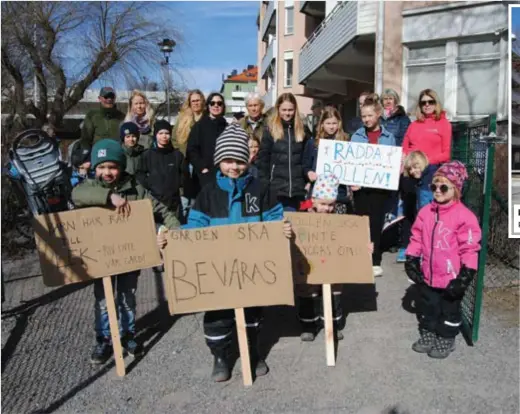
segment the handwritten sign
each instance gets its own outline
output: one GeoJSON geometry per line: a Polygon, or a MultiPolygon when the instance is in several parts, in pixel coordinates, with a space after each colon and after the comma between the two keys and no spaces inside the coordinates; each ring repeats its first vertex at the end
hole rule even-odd
{"type": "Polygon", "coordinates": [[[368,217],[349,215],[321,214],[315,213],[287,213],[283,214],[292,224],[296,237],[291,250],[292,256],[293,272],[295,283],[320,284],[345,283],[352,283],[365,284],[374,283],[372,270],[371,257],[368,248],[370,241],[368,217]]]}
{"type": "Polygon", "coordinates": [[[294,305],[293,282],[292,283],[289,240],[283,235],[283,223],[273,222],[221,226],[189,230],[177,230],[169,232],[167,236],[168,243],[165,249],[165,270],[173,290],[171,297],[174,303],[173,310],[175,314],[211,310],[287,304],[294,305]]]}
{"type": "Polygon", "coordinates": [[[33,221],[37,249],[39,254],[44,283],[48,286],[56,286],[87,281],[93,279],[152,267],[162,264],[157,246],[151,202],[147,200],[131,202],[131,214],[125,219],[111,209],[96,207],[36,216],[33,221]]]}
{"type": "Polygon", "coordinates": [[[378,145],[331,140],[320,140],[316,172],[317,174],[332,173],[338,177],[341,184],[384,189],[397,190],[399,182],[402,148],[395,146],[378,145]]]}

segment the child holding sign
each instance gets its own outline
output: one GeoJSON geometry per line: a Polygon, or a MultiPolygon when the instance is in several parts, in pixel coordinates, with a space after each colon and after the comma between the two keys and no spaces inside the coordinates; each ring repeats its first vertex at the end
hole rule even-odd
{"type": "MultiPolygon", "coordinates": [[[[182,228],[196,228],[220,225],[283,220],[283,208],[280,203],[274,202],[268,197],[267,189],[261,184],[260,180],[252,176],[248,168],[250,153],[248,144],[249,136],[239,124],[230,124],[216,141],[214,162],[219,168],[214,181],[203,187],[190,211],[187,224],[182,228]]],[[[204,314],[204,332],[207,344],[214,356],[212,379],[216,382],[227,381],[231,375],[229,363],[232,337],[235,324],[233,309],[209,311],[204,314]]],[[[258,377],[267,374],[268,368],[258,353],[258,336],[262,319],[261,308],[245,308],[247,332],[252,368],[258,377]]],[[[293,235],[290,223],[285,223],[284,232],[289,239],[293,235]]],[[[164,247],[167,241],[163,233],[158,236],[158,247],[164,247]]]]}
{"type": "Polygon", "coordinates": [[[440,359],[448,357],[451,352],[455,350],[455,338],[462,324],[461,303],[466,290],[477,273],[478,261],[478,252],[480,248],[481,232],[476,216],[460,201],[463,184],[468,176],[465,166],[458,161],[452,161],[441,166],[434,175],[431,187],[434,198],[432,202],[421,209],[413,226],[410,243],[406,251],[405,269],[409,278],[419,286],[420,298],[417,303],[420,339],[411,346],[413,350],[420,353],[427,353],[430,357],[440,359]]]}

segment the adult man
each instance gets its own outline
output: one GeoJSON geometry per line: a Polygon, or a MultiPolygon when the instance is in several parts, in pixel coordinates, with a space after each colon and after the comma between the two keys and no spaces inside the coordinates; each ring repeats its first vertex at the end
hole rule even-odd
{"type": "Polygon", "coordinates": [[[246,106],[248,115],[243,118],[239,120],[239,123],[249,136],[255,136],[261,142],[265,125],[266,123],[263,113],[264,106],[264,102],[258,93],[249,93],[246,99],[246,106]]]}
{"type": "MultiPolygon", "coordinates": [[[[348,121],[346,125],[346,132],[348,132],[348,134],[352,136],[352,134],[356,132],[357,130],[363,126],[363,123],[360,116],[356,116],[348,121]]],[[[359,108],[359,112],[367,96],[371,93],[366,91],[361,93],[358,99],[359,108]]]]}
{"type": "Polygon", "coordinates": [[[105,138],[113,139],[119,141],[119,127],[125,116],[122,112],[117,109],[115,104],[116,98],[115,92],[113,88],[108,86],[101,88],[98,99],[100,103],[100,108],[88,112],[85,117],[83,124],[81,136],[81,143],[84,148],[90,148],[99,140],[105,138]]]}

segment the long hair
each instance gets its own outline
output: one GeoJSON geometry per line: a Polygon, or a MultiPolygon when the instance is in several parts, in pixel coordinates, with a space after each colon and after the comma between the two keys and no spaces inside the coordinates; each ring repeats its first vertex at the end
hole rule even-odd
{"type": "Polygon", "coordinates": [[[404,162],[403,175],[408,178],[410,169],[414,167],[414,166],[418,166],[422,172],[428,167],[429,163],[428,159],[425,153],[421,151],[412,151],[405,157],[404,162]]]}
{"type": "Polygon", "coordinates": [[[319,141],[325,137],[325,133],[323,125],[326,119],[335,118],[338,120],[338,129],[335,136],[335,139],[341,141],[347,141],[351,139],[348,134],[344,132],[342,124],[342,119],[337,109],[331,106],[326,106],[322,112],[318,125],[317,130],[317,135],[315,138],[315,146],[318,147],[319,145],[319,141]]]}
{"type": "Polygon", "coordinates": [[[222,100],[223,104],[223,108],[222,115],[220,116],[225,116],[226,112],[226,108],[225,99],[223,95],[217,92],[212,92],[208,97],[206,101],[206,109],[209,114],[210,103],[212,99],[216,96],[219,96],[222,100]]]}
{"type": "Polygon", "coordinates": [[[294,130],[296,142],[302,142],[305,137],[305,132],[303,122],[299,114],[298,105],[295,96],[291,93],[283,93],[278,97],[275,105],[275,109],[269,119],[269,129],[274,140],[275,141],[283,139],[284,133],[282,121],[280,117],[279,110],[280,106],[285,102],[289,102],[293,104],[295,109],[294,120],[294,130]]]}
{"type": "Polygon", "coordinates": [[[422,122],[426,119],[422,111],[421,104],[421,99],[425,96],[429,96],[435,100],[435,106],[434,117],[437,121],[441,119],[441,115],[443,111],[438,94],[434,90],[430,89],[425,89],[420,92],[418,101],[415,113],[417,121],[422,122]]]}
{"type": "Polygon", "coordinates": [[[184,144],[187,140],[189,136],[191,130],[196,121],[198,121],[204,112],[206,105],[204,94],[199,89],[189,90],[187,98],[184,102],[180,110],[179,115],[177,120],[176,139],[179,144],[184,144]],[[198,115],[194,114],[190,106],[191,98],[194,95],[199,95],[201,99],[201,104],[202,112],[198,115]]]}
{"type": "Polygon", "coordinates": [[[128,104],[128,108],[127,113],[125,118],[125,122],[131,121],[133,120],[132,105],[133,99],[136,97],[142,97],[145,103],[146,107],[146,112],[145,114],[151,127],[153,125],[154,111],[148,99],[145,94],[141,91],[137,90],[133,90],[130,96],[128,104]]]}

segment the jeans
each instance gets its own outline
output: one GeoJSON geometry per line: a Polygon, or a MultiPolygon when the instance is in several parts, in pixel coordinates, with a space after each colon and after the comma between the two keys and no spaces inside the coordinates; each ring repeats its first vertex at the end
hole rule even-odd
{"type": "Polygon", "coordinates": [[[428,166],[423,172],[420,184],[417,190],[417,210],[419,210],[426,205],[433,201],[433,194],[430,188],[430,184],[432,184],[433,177],[435,173],[440,166],[440,164],[434,164],[428,166]]]}
{"type": "MultiPolygon", "coordinates": [[[[115,291],[115,299],[116,309],[118,316],[119,329],[121,338],[128,334],[135,335],[136,298],[135,294],[137,286],[139,272],[132,272],[113,276],[111,277],[114,291],[115,291]]],[[[95,308],[95,328],[97,337],[110,338],[110,327],[103,282],[102,279],[95,279],[94,284],[95,308]]]]}

